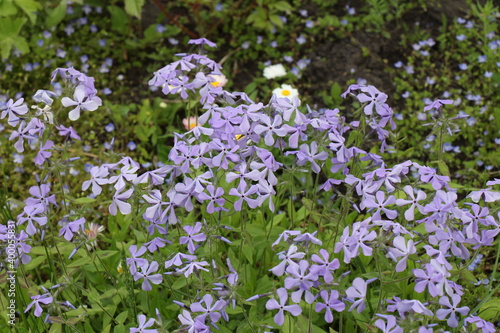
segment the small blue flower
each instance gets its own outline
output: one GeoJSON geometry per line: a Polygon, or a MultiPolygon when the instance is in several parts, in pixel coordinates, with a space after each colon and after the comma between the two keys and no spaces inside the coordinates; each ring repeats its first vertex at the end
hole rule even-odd
{"type": "Polygon", "coordinates": [[[484,76],[484,77],[489,78],[491,78],[493,74],[493,72],[485,71],[484,76]]]}
{"type": "Polygon", "coordinates": [[[310,20],[307,20],[305,24],[306,28],[313,28],[314,26],[314,22],[310,20]]]}
{"type": "Polygon", "coordinates": [[[136,149],[137,147],[138,146],[134,143],[136,142],[130,141],[127,145],[128,149],[132,151],[136,149]]]}
{"type": "Polygon", "coordinates": [[[166,27],[160,24],[157,24],[156,26],[156,30],[159,34],[163,34],[166,30],[166,27]]]}
{"type": "Polygon", "coordinates": [[[99,46],[104,47],[106,47],[107,43],[108,42],[104,39],[100,39],[98,42],[99,46]]]}
{"type": "Polygon", "coordinates": [[[106,132],[109,132],[107,133],[114,131],[115,127],[113,123],[109,123],[105,128],[106,132]]]}
{"type": "Polygon", "coordinates": [[[246,50],[247,49],[249,48],[250,44],[248,41],[245,41],[241,46],[242,48],[246,50]]]}
{"type": "Polygon", "coordinates": [[[462,34],[458,35],[457,34],[456,39],[459,41],[464,41],[466,38],[466,36],[462,34]]]}
{"type": "Polygon", "coordinates": [[[482,55],[478,56],[478,61],[479,63],[483,63],[486,62],[487,58],[486,55],[482,55]]]}
{"type": "Polygon", "coordinates": [[[466,70],[468,69],[468,65],[465,63],[460,63],[462,64],[458,64],[460,65],[458,66],[460,70],[466,70]]]}
{"type": "Polygon", "coordinates": [[[396,68],[400,68],[404,65],[403,62],[399,61],[395,63],[394,66],[396,68]]]}

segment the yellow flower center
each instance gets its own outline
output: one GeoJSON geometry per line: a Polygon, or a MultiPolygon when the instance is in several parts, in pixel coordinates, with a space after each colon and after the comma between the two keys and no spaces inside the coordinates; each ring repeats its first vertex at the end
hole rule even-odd
{"type": "Polygon", "coordinates": [[[239,140],[245,136],[241,134],[239,134],[234,137],[238,140],[239,140]]]}
{"type": "Polygon", "coordinates": [[[213,81],[215,82],[211,82],[212,86],[217,87],[221,84],[217,81],[213,81]]]}
{"type": "Polygon", "coordinates": [[[189,124],[189,129],[191,130],[198,126],[199,125],[195,122],[189,124]]]}
{"type": "Polygon", "coordinates": [[[288,96],[292,93],[288,90],[284,89],[283,91],[282,89],[282,95],[284,96],[288,96]]]}

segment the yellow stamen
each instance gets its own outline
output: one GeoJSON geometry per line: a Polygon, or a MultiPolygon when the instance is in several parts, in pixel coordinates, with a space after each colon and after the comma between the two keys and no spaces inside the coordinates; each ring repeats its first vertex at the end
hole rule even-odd
{"type": "Polygon", "coordinates": [[[220,83],[216,81],[212,82],[211,81],[212,86],[217,87],[221,84],[220,83]]]}
{"type": "Polygon", "coordinates": [[[288,96],[292,93],[288,90],[284,89],[283,91],[282,89],[282,95],[284,96],[288,96]]]}
{"type": "Polygon", "coordinates": [[[234,137],[238,140],[239,140],[245,136],[241,134],[239,134],[234,137]]]}

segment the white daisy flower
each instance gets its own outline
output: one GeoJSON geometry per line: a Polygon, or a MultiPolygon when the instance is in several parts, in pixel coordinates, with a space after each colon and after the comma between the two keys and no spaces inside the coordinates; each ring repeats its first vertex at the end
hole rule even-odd
{"type": "Polygon", "coordinates": [[[280,88],[276,88],[271,92],[279,98],[284,98],[293,99],[293,97],[299,97],[298,90],[287,84],[283,84],[280,88]]]}
{"type": "Polygon", "coordinates": [[[284,76],[287,74],[286,71],[285,67],[281,64],[275,64],[277,65],[272,65],[265,68],[263,72],[264,77],[269,80],[270,79],[272,79],[284,76]]]}

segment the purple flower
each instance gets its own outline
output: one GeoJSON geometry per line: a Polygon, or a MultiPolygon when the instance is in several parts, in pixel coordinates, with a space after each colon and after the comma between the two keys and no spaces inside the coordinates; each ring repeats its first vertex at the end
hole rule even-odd
{"type": "Polygon", "coordinates": [[[237,211],[241,211],[243,202],[246,201],[250,208],[256,208],[259,204],[258,200],[249,198],[258,191],[258,187],[255,185],[251,185],[247,191],[247,185],[245,181],[241,181],[238,187],[238,189],[234,188],[230,189],[229,195],[236,196],[240,198],[234,204],[234,209],[237,211]]]}
{"type": "Polygon", "coordinates": [[[76,87],[74,94],[74,100],[67,97],[63,97],[61,101],[64,107],[76,106],[73,110],[69,112],[69,119],[74,121],[79,119],[81,110],[86,111],[95,111],[101,104],[102,106],[102,101],[96,96],[88,96],[85,87],[81,85],[76,87]]]}
{"type": "Polygon", "coordinates": [[[210,332],[209,327],[205,325],[201,319],[204,319],[196,317],[193,321],[193,319],[190,312],[184,309],[181,315],[180,313],[178,317],[182,325],[183,325],[187,326],[181,329],[185,331],[189,332],[187,333],[210,332]]]}
{"type": "Polygon", "coordinates": [[[46,140],[45,144],[40,143],[40,149],[36,156],[33,162],[37,165],[42,165],[46,162],[44,161],[49,158],[52,154],[52,152],[48,151],[46,151],[50,149],[54,146],[54,142],[50,140],[46,140]]]}
{"type": "Polygon", "coordinates": [[[25,206],[23,210],[23,214],[18,215],[18,225],[25,223],[27,220],[28,224],[26,228],[26,232],[31,236],[36,233],[36,229],[33,223],[34,222],[41,226],[47,224],[47,217],[43,215],[36,216],[45,212],[45,208],[41,203],[36,205],[29,205],[25,206]]]}
{"type": "Polygon", "coordinates": [[[465,319],[465,323],[471,323],[475,324],[476,327],[481,330],[482,333],[493,333],[497,332],[495,326],[491,323],[477,316],[470,316],[465,319]]]}
{"type": "Polygon", "coordinates": [[[163,278],[162,274],[151,274],[157,271],[159,266],[155,260],[150,263],[146,263],[140,266],[142,272],[134,272],[134,282],[142,278],[144,279],[142,285],[142,289],[146,291],[151,291],[152,287],[151,283],[158,284],[162,282],[163,278]]]}
{"type": "Polygon", "coordinates": [[[172,265],[179,266],[183,265],[183,259],[190,261],[196,260],[197,257],[195,255],[191,255],[180,253],[176,253],[173,258],[165,262],[165,268],[168,268],[172,266],[172,265]]]}
{"type": "Polygon", "coordinates": [[[385,319],[386,321],[382,320],[384,319],[379,319],[375,322],[375,326],[382,330],[383,333],[402,333],[404,332],[402,328],[398,325],[397,324],[396,317],[392,315],[377,315],[385,319]]]}
{"type": "Polygon", "coordinates": [[[432,102],[425,107],[424,106],[424,111],[428,111],[434,109],[439,111],[443,105],[451,104],[455,101],[451,100],[437,100],[433,102],[432,102]]]}
{"type": "Polygon", "coordinates": [[[68,127],[68,128],[62,125],[58,126],[56,126],[57,130],[59,130],[59,135],[75,139],[80,141],[81,139],[81,138],[76,132],[72,126],[68,127]]]}
{"type": "Polygon", "coordinates": [[[202,223],[200,222],[196,222],[194,227],[192,226],[184,226],[183,228],[186,232],[189,235],[187,236],[180,237],[180,244],[188,244],[188,251],[192,254],[194,254],[196,247],[193,242],[201,242],[206,240],[206,235],[203,233],[198,233],[200,232],[202,227],[202,223]]]}
{"type": "Polygon", "coordinates": [[[345,308],[345,304],[339,300],[339,294],[337,290],[331,290],[329,295],[327,290],[323,290],[319,293],[325,303],[317,302],[315,310],[316,312],[320,312],[326,309],[325,316],[325,321],[329,323],[333,323],[333,318],[332,309],[338,312],[342,312],[345,308]]]}
{"type": "Polygon", "coordinates": [[[446,309],[440,309],[436,311],[436,317],[441,320],[443,320],[449,315],[447,322],[448,326],[453,327],[458,327],[458,318],[455,312],[457,312],[464,316],[467,315],[470,309],[467,306],[458,308],[458,304],[460,303],[461,297],[458,295],[452,295],[452,300],[453,304],[451,304],[449,298],[446,296],[441,297],[438,303],[448,308],[446,309]]]}
{"type": "Polygon", "coordinates": [[[220,319],[221,315],[218,311],[221,311],[227,304],[227,302],[223,300],[218,300],[212,305],[214,300],[211,294],[205,294],[200,302],[196,302],[191,304],[190,309],[193,312],[200,312],[204,313],[196,318],[200,317],[200,322],[204,322],[206,317],[210,318],[211,322],[216,323],[220,319]]]}
{"type": "Polygon", "coordinates": [[[130,198],[133,192],[133,188],[121,193],[116,192],[113,197],[113,200],[109,207],[109,213],[112,215],[116,216],[118,208],[123,215],[131,214],[131,206],[128,202],[123,201],[130,198]]]}
{"type": "Polygon", "coordinates": [[[417,197],[415,198],[413,187],[409,185],[404,186],[404,191],[409,197],[410,195],[411,200],[399,199],[396,200],[396,205],[401,206],[409,204],[411,204],[411,206],[405,211],[404,215],[406,220],[411,221],[413,221],[414,217],[414,214],[415,206],[421,211],[423,207],[419,204],[418,203],[418,202],[423,200],[427,197],[425,193],[425,192],[419,190],[417,193],[417,197]]]}
{"type": "Polygon", "coordinates": [[[137,271],[137,266],[141,267],[142,266],[147,265],[148,263],[147,259],[141,258],[139,257],[142,256],[146,251],[146,247],[142,246],[138,249],[137,250],[137,245],[132,245],[129,247],[129,251],[131,254],[131,258],[126,258],[126,264],[130,267],[130,271],[133,276],[137,271]]]}
{"type": "Polygon", "coordinates": [[[265,132],[265,145],[272,147],[275,141],[273,134],[283,137],[289,132],[284,128],[277,128],[282,124],[282,120],[281,116],[277,115],[271,123],[271,118],[263,114],[260,120],[264,125],[257,125],[254,130],[255,133],[261,135],[265,132]]]}
{"type": "Polygon", "coordinates": [[[396,264],[396,272],[401,272],[405,270],[407,261],[409,255],[416,253],[416,248],[412,240],[408,240],[407,244],[403,236],[396,236],[393,241],[394,248],[388,248],[389,256],[395,260],[400,257],[404,257],[396,264]]]}
{"type": "Polygon", "coordinates": [[[199,262],[193,262],[195,261],[188,263],[185,267],[179,270],[178,269],[178,273],[183,273],[186,278],[190,276],[193,272],[197,274],[199,270],[210,271],[206,268],[203,267],[205,266],[209,266],[209,263],[205,261],[199,262]]]}
{"type": "Polygon", "coordinates": [[[318,153],[318,144],[314,141],[312,141],[310,148],[308,144],[302,144],[299,151],[290,151],[285,153],[285,155],[296,154],[298,162],[296,163],[300,166],[304,165],[306,162],[310,162],[312,165],[312,172],[319,173],[321,169],[319,165],[315,162],[318,160],[324,161],[328,158],[328,154],[325,150],[318,153]]]}
{"type": "Polygon", "coordinates": [[[150,318],[150,319],[146,321],[147,317],[145,315],[141,314],[137,316],[137,317],[139,325],[137,328],[130,328],[130,333],[155,333],[159,332],[155,329],[147,329],[156,323],[154,318],[150,318]]]}
{"type": "Polygon", "coordinates": [[[205,38],[200,38],[196,39],[192,39],[187,43],[190,44],[200,45],[202,46],[206,45],[210,47],[216,47],[218,46],[214,43],[205,38]]]}
{"type": "Polygon", "coordinates": [[[202,202],[208,200],[210,200],[207,206],[207,211],[210,215],[217,211],[225,210],[223,207],[225,200],[222,196],[224,195],[224,190],[221,186],[216,189],[213,185],[208,185],[206,188],[208,195],[204,192],[199,193],[197,197],[198,201],[202,202]],[[219,207],[214,207],[216,203],[219,207]]]}
{"type": "Polygon", "coordinates": [[[102,189],[100,185],[108,184],[109,180],[106,178],[109,174],[108,168],[101,166],[99,167],[95,166],[90,170],[91,178],[91,179],[83,182],[82,187],[82,191],[84,191],[88,189],[91,184],[92,186],[92,191],[93,195],[97,196],[98,195],[102,192],[102,189]]]}
{"type": "Polygon", "coordinates": [[[284,311],[290,312],[293,316],[297,316],[302,313],[302,309],[298,304],[290,305],[286,305],[288,298],[288,294],[286,288],[279,288],[276,292],[279,298],[279,302],[275,299],[271,299],[267,301],[266,305],[266,309],[271,310],[279,309],[279,312],[275,315],[274,320],[277,325],[281,326],[284,322],[284,311]]]}
{"type": "Polygon", "coordinates": [[[353,303],[347,311],[351,311],[356,308],[358,313],[361,313],[366,307],[365,301],[366,297],[367,287],[367,283],[361,278],[356,278],[353,282],[351,287],[350,287],[345,291],[349,301],[353,303]]]}
{"type": "Polygon", "coordinates": [[[83,233],[84,229],[83,225],[85,222],[85,218],[81,218],[74,221],[70,222],[69,222],[60,229],[59,236],[63,236],[64,234],[64,238],[68,241],[69,241],[73,238],[74,234],[74,233],[81,232],[83,233]]]}
{"type": "Polygon", "coordinates": [[[372,215],[373,221],[381,220],[381,211],[383,211],[387,217],[392,220],[397,217],[397,211],[387,209],[386,206],[396,203],[396,198],[392,195],[385,199],[385,193],[382,191],[376,191],[375,197],[367,195],[365,199],[361,202],[361,208],[376,208],[377,210],[372,215]]]}
{"type": "Polygon", "coordinates": [[[270,271],[274,274],[278,276],[282,276],[284,274],[286,266],[289,265],[298,266],[298,264],[292,259],[300,259],[304,257],[306,253],[300,252],[296,252],[298,248],[294,245],[292,244],[289,248],[287,252],[281,252],[279,255],[279,259],[283,261],[282,262],[276,266],[270,269],[270,271]]]}
{"type": "Polygon", "coordinates": [[[53,298],[50,293],[46,293],[41,295],[31,296],[32,301],[27,307],[24,311],[24,313],[25,313],[30,310],[33,305],[35,305],[35,309],[34,314],[36,317],[40,317],[43,311],[41,305],[40,307],[40,303],[45,305],[49,304],[53,302],[53,298]]]}
{"type": "Polygon", "coordinates": [[[379,91],[373,86],[369,86],[361,88],[362,91],[369,94],[362,93],[357,95],[358,100],[362,103],[368,103],[364,108],[364,113],[367,115],[371,115],[375,106],[376,113],[382,115],[386,113],[385,109],[388,104],[385,103],[387,99],[387,95],[379,91]]]}
{"type": "Polygon", "coordinates": [[[425,290],[426,286],[431,296],[435,297],[443,294],[444,278],[443,274],[434,268],[434,266],[430,264],[426,264],[426,271],[419,269],[415,269],[412,271],[414,276],[416,277],[414,290],[419,293],[423,292],[425,290]]]}
{"type": "Polygon", "coordinates": [[[20,116],[26,114],[28,111],[28,106],[23,104],[25,98],[20,98],[14,102],[13,99],[9,99],[9,100],[4,106],[0,106],[0,110],[2,110],[0,117],[0,119],[4,119],[8,114],[8,123],[12,126],[16,126],[20,120],[20,116]]]}
{"type": "Polygon", "coordinates": [[[315,297],[309,290],[314,284],[314,282],[318,280],[318,276],[316,272],[312,271],[309,271],[309,262],[305,260],[301,260],[298,265],[290,265],[286,268],[286,272],[290,274],[285,280],[284,285],[286,289],[298,288],[299,289],[291,293],[291,297],[294,302],[299,303],[305,291],[305,298],[306,302],[310,304],[314,301],[315,297]]]}
{"type": "Polygon", "coordinates": [[[336,258],[329,262],[329,253],[325,249],[321,249],[319,252],[323,258],[316,254],[313,254],[311,258],[313,262],[319,264],[311,266],[310,270],[323,277],[325,282],[329,283],[333,282],[333,276],[331,272],[339,268],[340,264],[339,260],[336,258]]]}

